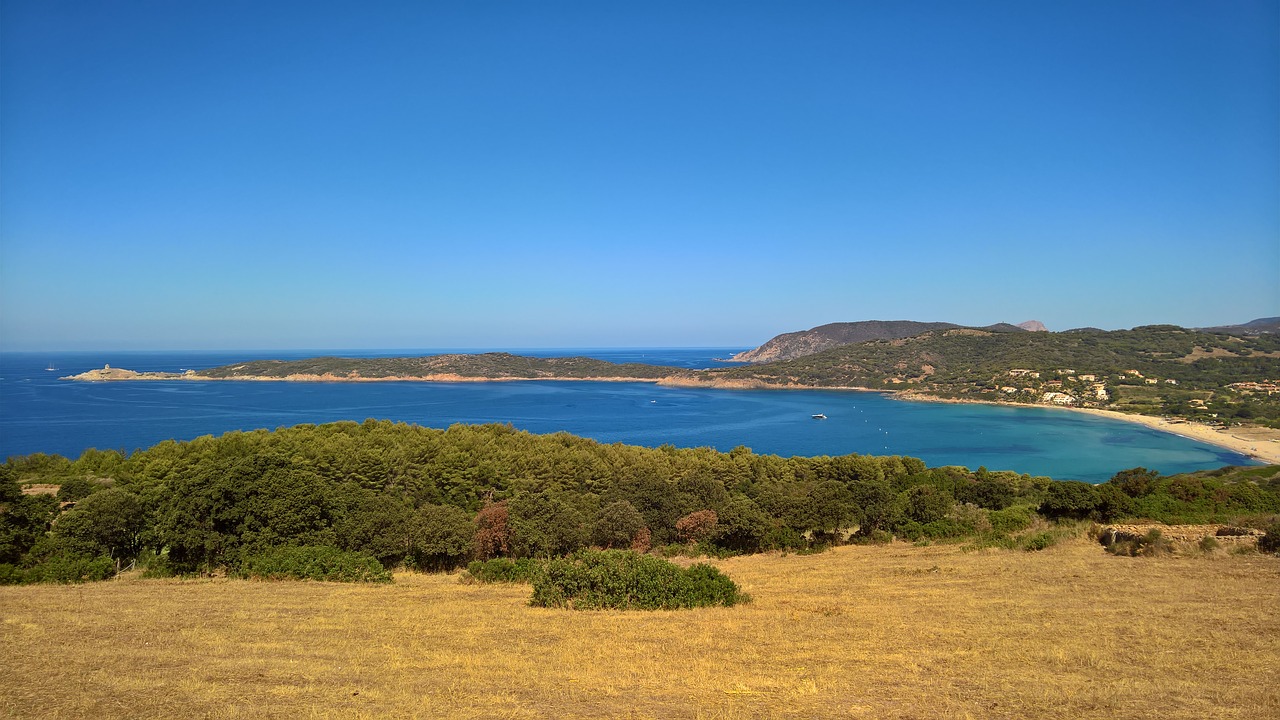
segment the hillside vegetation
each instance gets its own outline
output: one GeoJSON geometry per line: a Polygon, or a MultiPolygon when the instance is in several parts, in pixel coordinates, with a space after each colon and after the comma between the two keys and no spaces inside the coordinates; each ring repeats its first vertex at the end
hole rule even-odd
{"type": "MultiPolygon", "coordinates": [[[[961,328],[963,326],[944,322],[891,321],[860,321],[831,323],[806,330],[781,334],[754,349],[735,355],[731,359],[736,361],[760,363],[794,359],[839,346],[874,340],[890,340],[916,336],[931,331],[961,328]]],[[[1023,328],[1007,324],[1001,324],[982,329],[993,331],[1022,332],[1023,328]]]]}
{"type": "Polygon", "coordinates": [[[11,459],[0,467],[0,583],[103,579],[136,561],[154,574],[227,572],[250,575],[377,579],[382,568],[453,569],[475,558],[558,558],[589,546],[675,554],[749,554],[769,550],[806,552],[846,542],[959,541],[1011,548],[1040,549],[1062,537],[1053,521],[1147,519],[1164,522],[1233,523],[1268,529],[1280,507],[1280,466],[1232,469],[1170,477],[1135,468],[1100,486],[1009,473],[951,467],[929,468],[917,458],[858,455],[784,458],[750,452],[606,445],[567,434],[535,435],[500,425],[456,426],[443,430],[373,420],[169,441],[125,457],[115,452],[86,451],[77,461],[42,454],[11,459]],[[43,487],[58,494],[31,494],[43,487]]]}
{"type": "Polygon", "coordinates": [[[521,378],[625,378],[654,379],[670,376],[674,369],[635,363],[617,364],[585,357],[541,358],[496,352],[477,354],[452,354],[418,357],[378,358],[356,358],[322,357],[292,361],[266,360],[245,362],[194,372],[197,377],[218,378],[250,377],[265,378],[281,378],[298,375],[374,378],[411,378],[435,375],[453,375],[465,378],[490,379],[521,378]]]}
{"type": "Polygon", "coordinates": [[[1195,331],[1173,326],[1148,326],[1125,331],[1103,331],[990,333],[966,328],[936,331],[910,338],[864,342],[840,347],[791,361],[703,371],[698,378],[707,381],[750,381],[766,385],[816,387],[860,387],[913,392],[938,397],[1001,402],[1050,403],[1224,421],[1253,421],[1280,427],[1280,334],[1240,336],[1195,331]]]}

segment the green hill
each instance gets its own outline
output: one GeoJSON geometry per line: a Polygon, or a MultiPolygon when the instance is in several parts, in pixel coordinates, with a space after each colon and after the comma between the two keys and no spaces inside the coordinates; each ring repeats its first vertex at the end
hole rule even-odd
{"type": "Polygon", "coordinates": [[[1033,332],[1007,333],[958,328],[934,331],[910,338],[871,341],[847,345],[794,360],[706,371],[699,376],[706,381],[755,381],[766,385],[820,387],[859,387],[908,391],[948,398],[1018,402],[1054,402],[1065,405],[1102,407],[1137,413],[1164,413],[1280,423],[1280,336],[1269,334],[1238,336],[1196,331],[1167,324],[1121,331],[1033,332]],[[1045,393],[1058,393],[1066,397],[1045,399],[1045,393]]]}

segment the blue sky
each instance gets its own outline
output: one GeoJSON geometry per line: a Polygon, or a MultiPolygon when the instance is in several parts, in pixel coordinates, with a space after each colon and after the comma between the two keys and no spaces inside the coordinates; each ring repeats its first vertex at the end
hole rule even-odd
{"type": "Polygon", "coordinates": [[[0,349],[180,349],[437,347],[750,346],[783,332],[835,321],[902,318],[980,324],[1038,318],[1054,329],[1167,322],[1200,327],[1280,314],[1280,3],[1268,2],[643,2],[141,2],[111,3],[2,0],[0,20],[0,349]]]}

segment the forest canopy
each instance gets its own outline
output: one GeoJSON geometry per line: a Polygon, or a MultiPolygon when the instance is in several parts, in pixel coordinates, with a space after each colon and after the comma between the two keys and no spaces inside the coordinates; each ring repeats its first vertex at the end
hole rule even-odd
{"type": "Polygon", "coordinates": [[[1113,520],[1134,516],[1177,522],[1223,522],[1242,514],[1280,513],[1280,467],[1241,468],[1171,477],[1138,468],[1098,486],[980,468],[930,467],[913,457],[859,455],[794,457],[756,454],[743,446],[724,453],[709,448],[643,447],[601,443],[564,433],[536,435],[504,425],[456,425],[444,430],[387,421],[368,420],[206,436],[187,442],[167,441],[130,455],[89,449],[76,460],[43,454],[12,458],[0,467],[0,582],[71,581],[104,577],[137,560],[158,572],[246,572],[272,558],[300,558],[363,574],[370,558],[384,568],[450,570],[477,558],[559,558],[584,548],[750,553],[774,549],[801,551],[859,539],[941,540],[963,537],[1007,538],[1051,519],[1113,520]],[[33,484],[58,485],[58,495],[30,493],[33,484]],[[309,550],[282,554],[281,547],[309,550]]]}

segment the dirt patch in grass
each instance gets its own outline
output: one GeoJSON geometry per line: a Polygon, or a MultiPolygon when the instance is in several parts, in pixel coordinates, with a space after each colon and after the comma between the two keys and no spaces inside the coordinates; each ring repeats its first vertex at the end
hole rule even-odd
{"type": "Polygon", "coordinates": [[[1280,568],[1280,559],[1259,554],[1136,558],[1110,556],[1092,538],[1079,538],[1037,553],[990,550],[967,552],[956,546],[851,546],[815,556],[745,556],[715,563],[755,598],[749,606],[664,612],[577,612],[529,607],[527,585],[460,585],[456,576],[401,574],[394,585],[364,586],[295,582],[123,580],[79,587],[0,587],[0,660],[7,669],[0,684],[8,713],[16,717],[99,717],[744,718],[857,717],[878,718],[1252,718],[1280,716],[1280,568]]]}

